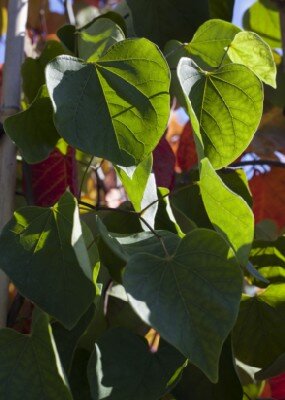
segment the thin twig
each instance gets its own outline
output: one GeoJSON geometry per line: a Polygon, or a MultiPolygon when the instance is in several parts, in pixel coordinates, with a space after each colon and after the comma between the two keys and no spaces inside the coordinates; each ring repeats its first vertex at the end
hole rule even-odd
{"type": "Polygon", "coordinates": [[[253,166],[266,166],[266,165],[274,167],[285,168],[285,163],[280,161],[268,160],[252,160],[250,161],[242,161],[234,163],[229,166],[234,167],[253,166]]]}
{"type": "Polygon", "coordinates": [[[94,156],[92,156],[88,164],[87,165],[82,178],[81,180],[80,187],[78,195],[78,199],[82,198],[81,197],[81,194],[85,179],[89,169],[94,159],[94,156]]]}
{"type": "Polygon", "coordinates": [[[145,212],[146,211],[155,204],[159,202],[170,195],[170,192],[164,195],[160,198],[156,200],[153,201],[144,208],[138,213],[141,215],[143,215],[145,212]]]}

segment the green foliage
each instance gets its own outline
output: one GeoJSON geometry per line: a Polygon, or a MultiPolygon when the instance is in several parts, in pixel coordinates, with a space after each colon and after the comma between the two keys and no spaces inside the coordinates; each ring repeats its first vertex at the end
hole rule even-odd
{"type": "Polygon", "coordinates": [[[152,354],[149,350],[146,340],[138,336],[123,328],[116,328],[105,333],[97,343],[89,361],[88,368],[88,375],[93,399],[126,400],[143,400],[147,397],[150,400],[155,400],[160,398],[171,389],[169,382],[176,371],[179,368],[185,363],[185,359],[177,350],[163,341],[157,353],[152,354]],[[115,365],[111,369],[110,365],[115,365]]]}
{"type": "MultiPolygon", "coordinates": [[[[19,400],[28,392],[27,399],[122,400],[166,400],[163,396],[172,392],[176,400],[191,398],[215,400],[241,400],[243,379],[236,374],[235,359],[260,369],[261,380],[284,369],[284,235],[276,239],[264,221],[254,230],[251,196],[245,173],[230,166],[243,152],[251,141],[262,116],[264,82],[275,88],[276,70],[270,49],[263,39],[280,44],[280,35],[266,18],[276,17],[276,9],[264,0],[257,3],[249,10],[249,23],[257,34],[243,31],[230,23],[233,5],[231,0],[215,1],[127,0],[134,24],[113,12],[107,12],[80,29],[67,25],[58,31],[62,44],[49,41],[39,59],[26,59],[23,65],[23,88],[27,109],[6,120],[4,127],[28,163],[35,163],[46,158],[59,140],[88,154],[111,161],[130,201],[113,210],[99,204],[95,206],[80,202],[83,210],[80,214],[77,200],[68,192],[51,208],[25,207],[17,210],[0,235],[0,265],[20,292],[36,305],[31,335],[24,335],[8,329],[0,329],[0,399],[19,400]],[[177,178],[175,190],[157,187],[153,170],[153,151],[166,130],[174,94],[191,119],[199,167],[177,178]],[[253,297],[241,294],[250,282],[258,286],[253,297]],[[154,330],[154,341],[148,338],[154,330]],[[207,21],[209,14],[216,19],[207,21]]],[[[278,97],[282,100],[282,85],[277,75],[278,97]]]]}
{"type": "Polygon", "coordinates": [[[105,158],[119,165],[128,166],[138,164],[151,153],[164,131],[169,114],[169,71],[165,61],[155,45],[145,39],[130,39],[116,44],[110,48],[108,52],[95,63],[86,64],[72,57],[63,56],[59,57],[49,64],[46,70],[47,86],[52,99],[55,113],[54,120],[59,133],[68,143],[90,154],[105,158]],[[150,132],[146,137],[145,132],[150,132]]]}
{"type": "Polygon", "coordinates": [[[252,139],[260,121],[263,103],[263,92],[261,83],[252,71],[243,65],[235,64],[226,65],[213,72],[204,71],[192,60],[188,58],[182,58],[178,66],[178,75],[184,94],[198,145],[198,153],[201,159],[204,154],[210,161],[214,168],[218,169],[227,165],[235,160],[246,148],[252,139]]]}
{"type": "Polygon", "coordinates": [[[4,125],[5,131],[16,144],[20,150],[25,161],[31,164],[39,162],[47,158],[49,154],[55,146],[60,137],[59,136],[53,122],[53,111],[51,102],[45,85],[40,88],[40,89],[36,97],[27,109],[6,119],[4,125]]]}
{"type": "Polygon", "coordinates": [[[55,317],[68,328],[73,328],[95,297],[95,287],[82,270],[78,256],[82,257],[85,263],[85,268],[91,268],[89,258],[82,234],[76,202],[71,194],[66,193],[53,208],[29,207],[22,208],[14,213],[13,219],[9,222],[1,233],[0,242],[0,261],[1,267],[13,281],[22,294],[34,302],[51,315],[55,317]],[[75,252],[75,246],[83,248],[84,253],[75,252]]]}
{"type": "Polygon", "coordinates": [[[242,280],[241,275],[233,255],[228,246],[219,235],[211,231],[198,229],[193,231],[182,239],[174,254],[168,252],[163,258],[153,254],[142,253],[134,255],[128,262],[123,278],[124,285],[128,294],[131,304],[140,317],[148,324],[158,330],[165,339],[176,347],[208,376],[212,382],[218,382],[218,363],[223,342],[231,330],[235,321],[240,301],[242,280]],[[208,332],[212,332],[210,342],[208,332]],[[179,325],[182,320],[184,325],[179,325]]]}
{"type": "Polygon", "coordinates": [[[21,400],[26,393],[30,400],[46,399],[49,400],[73,400],[64,377],[64,373],[60,363],[49,324],[49,320],[48,315],[37,309],[34,313],[31,335],[24,335],[10,329],[2,329],[0,332],[0,358],[1,362],[0,375],[0,394],[2,399],[6,399],[21,400]]]}

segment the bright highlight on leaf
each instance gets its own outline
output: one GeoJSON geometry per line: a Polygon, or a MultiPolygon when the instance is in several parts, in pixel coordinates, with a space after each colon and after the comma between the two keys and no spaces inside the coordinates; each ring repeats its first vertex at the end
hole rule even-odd
{"type": "Polygon", "coordinates": [[[214,67],[218,67],[220,65],[225,54],[226,49],[230,44],[234,38],[236,34],[240,32],[240,28],[239,28],[232,24],[218,19],[211,19],[203,24],[197,31],[189,44],[185,46],[185,50],[189,52],[189,57],[191,57],[190,53],[191,54],[196,55],[203,59],[207,64],[214,67]]]}
{"type": "Polygon", "coordinates": [[[220,235],[212,231],[204,229],[196,229],[182,239],[176,251],[172,256],[159,257],[154,254],[140,253],[130,258],[127,264],[123,280],[131,305],[143,321],[156,329],[162,337],[182,352],[190,361],[204,372],[213,383],[218,381],[218,365],[223,343],[233,326],[238,312],[241,293],[242,276],[232,252],[227,244],[220,235]]]}
{"type": "MultiPolygon", "coordinates": [[[[85,245],[79,246],[79,242],[84,240],[82,234],[80,236],[81,227],[76,215],[78,211],[75,198],[68,191],[53,208],[30,207],[22,208],[14,213],[14,217],[5,227],[0,236],[0,265],[22,294],[58,320],[67,328],[73,328],[94,299],[95,293],[95,288],[93,284],[85,275],[78,259],[80,252],[74,249],[81,250],[85,245]],[[72,238],[76,239],[72,245],[72,238]]],[[[87,255],[82,259],[86,261],[87,255]]]]}
{"type": "Polygon", "coordinates": [[[198,143],[198,155],[203,159],[202,145],[204,149],[204,156],[208,158],[215,169],[225,167],[236,159],[246,148],[251,141],[261,119],[263,104],[263,92],[262,83],[250,69],[242,65],[232,64],[226,65],[212,72],[204,71],[189,58],[181,58],[177,70],[180,83],[183,89],[188,111],[198,143]]]}
{"type": "Polygon", "coordinates": [[[258,35],[252,32],[240,32],[235,37],[228,49],[228,54],[232,62],[244,65],[248,67],[263,81],[274,88],[276,88],[276,76],[277,72],[275,63],[272,52],[268,44],[261,39],[258,35]]]}
{"type": "Polygon", "coordinates": [[[39,91],[37,96],[28,109],[12,116],[6,119],[4,123],[4,127],[5,131],[16,144],[19,148],[26,162],[31,163],[37,163],[47,158],[59,139],[60,138],[54,125],[53,118],[53,110],[51,101],[48,94],[46,86],[44,84],[39,91]]]}
{"type": "Polygon", "coordinates": [[[211,165],[208,159],[201,160],[201,172],[199,184],[204,205],[209,218],[214,227],[227,241],[231,245],[235,252],[239,261],[243,267],[246,267],[252,242],[254,237],[254,217],[252,212],[246,201],[226,187],[222,180],[217,174],[211,165]]]}
{"type": "Polygon", "coordinates": [[[52,99],[55,113],[55,124],[60,134],[69,144],[90,154],[107,159],[118,165],[125,166],[132,166],[138,164],[151,153],[156,146],[167,125],[169,113],[169,95],[170,75],[168,66],[158,49],[154,44],[145,39],[130,39],[118,43],[111,47],[109,51],[94,64],[86,64],[73,57],[63,56],[57,58],[49,64],[46,70],[47,86],[52,99]]]}

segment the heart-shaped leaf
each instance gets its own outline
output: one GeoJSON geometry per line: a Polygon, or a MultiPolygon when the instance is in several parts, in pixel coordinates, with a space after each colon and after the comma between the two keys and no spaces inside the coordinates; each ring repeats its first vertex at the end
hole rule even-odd
{"type": "Polygon", "coordinates": [[[95,350],[91,356],[88,366],[88,376],[93,400],[146,400],[156,400],[160,398],[171,389],[168,384],[177,369],[181,368],[185,362],[185,358],[174,348],[165,342],[161,342],[157,353],[150,353],[147,341],[143,338],[138,336],[123,328],[116,328],[106,332],[98,341],[95,346],[95,350]]]}
{"type": "Polygon", "coordinates": [[[199,185],[204,205],[210,220],[214,227],[228,242],[233,248],[241,265],[246,268],[250,251],[254,236],[254,217],[252,211],[246,202],[239,196],[226,187],[222,180],[217,174],[211,165],[208,159],[201,160],[201,172],[199,185]]]}
{"type": "Polygon", "coordinates": [[[127,292],[131,305],[144,322],[152,326],[170,343],[180,350],[190,361],[204,372],[213,383],[218,381],[218,365],[223,343],[233,326],[238,312],[241,293],[242,277],[234,256],[230,248],[218,233],[204,229],[196,229],[183,238],[175,253],[171,256],[159,257],[154,254],[143,253],[135,255],[129,259],[123,278],[123,282],[127,292]]]}
{"type": "Polygon", "coordinates": [[[130,39],[118,43],[111,47],[108,52],[95,63],[91,64],[86,64],[75,58],[66,56],[58,57],[47,66],[46,73],[47,86],[52,99],[55,113],[55,124],[61,136],[71,145],[93,155],[107,159],[118,165],[125,166],[137,165],[153,151],[164,131],[167,124],[169,113],[169,92],[170,76],[169,69],[162,55],[154,44],[145,39],[130,39]]]}
{"type": "Polygon", "coordinates": [[[276,79],[277,71],[276,66],[270,46],[261,39],[263,38],[252,32],[239,32],[231,43],[228,50],[228,54],[232,62],[244,65],[248,67],[263,81],[274,88],[276,88],[276,79]]]}
{"type": "Polygon", "coordinates": [[[41,399],[50,400],[72,400],[72,396],[65,381],[63,372],[54,342],[48,316],[39,310],[35,310],[33,318],[32,329],[31,335],[24,335],[10,329],[0,329],[0,399],[20,400],[24,398],[31,400],[37,400],[41,399]]]}
{"type": "Polygon", "coordinates": [[[246,148],[251,141],[261,119],[263,103],[263,90],[262,83],[250,69],[243,65],[233,64],[226,65],[212,72],[204,71],[189,58],[183,58],[179,61],[177,72],[184,94],[192,124],[196,137],[197,152],[201,158],[207,157],[215,169],[227,166],[237,158],[246,148]]]}
{"type": "MultiPolygon", "coordinates": [[[[77,204],[75,199],[70,193],[66,192],[55,206],[50,208],[32,207],[22,208],[15,212],[13,217],[3,230],[0,236],[0,265],[22,294],[34,302],[44,310],[59,320],[65,327],[72,329],[92,302],[95,295],[95,286],[86,276],[80,265],[78,257],[82,248],[78,243],[83,240],[81,226],[79,221],[77,204]],[[77,246],[77,253],[74,251],[77,246]]],[[[83,260],[88,260],[88,254],[85,254],[83,260]]]]}
{"type": "Polygon", "coordinates": [[[53,110],[51,101],[48,94],[46,86],[44,84],[39,91],[36,98],[31,104],[29,108],[6,119],[4,123],[5,132],[9,135],[19,148],[25,160],[29,163],[37,163],[47,158],[50,153],[55,146],[60,137],[59,136],[53,122],[53,110]]]}

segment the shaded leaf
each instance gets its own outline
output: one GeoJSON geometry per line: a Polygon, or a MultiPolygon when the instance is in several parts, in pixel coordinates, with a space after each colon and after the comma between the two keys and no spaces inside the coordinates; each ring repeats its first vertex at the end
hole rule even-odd
{"type": "Polygon", "coordinates": [[[187,107],[194,131],[197,151],[200,158],[207,157],[216,169],[226,166],[239,156],[251,141],[260,121],[263,103],[263,91],[261,83],[251,70],[244,66],[235,64],[226,65],[213,72],[207,72],[202,70],[190,59],[183,57],[179,63],[177,72],[187,103],[187,107]]]}
{"type": "Polygon", "coordinates": [[[60,137],[59,136],[53,122],[53,109],[45,84],[39,91],[36,98],[34,99],[29,108],[6,119],[4,123],[4,128],[6,132],[19,148],[25,160],[29,163],[37,163],[47,158],[50,153],[55,146],[60,137]]]}
{"type": "Polygon", "coordinates": [[[249,365],[262,368],[267,366],[272,363],[275,359],[285,352],[285,345],[284,341],[285,329],[283,321],[284,320],[285,300],[285,284],[270,285],[266,290],[253,297],[244,296],[240,308],[239,314],[236,325],[233,331],[233,340],[235,353],[239,360],[249,365]]]}
{"type": "Polygon", "coordinates": [[[252,32],[239,32],[234,38],[230,45],[227,53],[232,61],[235,63],[244,65],[248,67],[263,81],[274,88],[276,88],[276,66],[271,49],[268,44],[261,39],[258,35],[252,32]]]}
{"type": "Polygon", "coordinates": [[[166,126],[169,114],[169,68],[156,46],[145,39],[130,39],[119,43],[111,47],[107,53],[94,64],[86,64],[73,57],[61,56],[49,64],[46,70],[47,86],[52,99],[55,112],[55,124],[61,136],[70,144],[86,153],[107,159],[120,166],[130,166],[138,164],[152,152],[164,131],[166,126]]]}
{"type": "Polygon", "coordinates": [[[131,10],[133,18],[135,30],[137,35],[146,37],[160,46],[163,47],[168,40],[175,39],[185,42],[189,42],[192,36],[201,23],[205,22],[209,17],[208,6],[208,2],[205,0],[198,2],[186,0],[181,0],[178,2],[174,0],[127,0],[127,3],[131,10]]]}
{"type": "Polygon", "coordinates": [[[94,314],[95,310],[94,304],[91,304],[87,311],[81,318],[74,328],[70,330],[67,329],[57,321],[52,324],[52,331],[58,351],[61,362],[66,374],[69,374],[76,346],[80,338],[87,328],[94,314]]]}
{"type": "Polygon", "coordinates": [[[66,192],[59,202],[52,208],[26,207],[15,212],[13,217],[5,227],[0,236],[0,265],[22,294],[60,321],[67,328],[73,328],[92,302],[95,295],[95,288],[93,284],[85,275],[81,267],[74,249],[75,241],[82,240],[81,226],[76,215],[78,211],[76,201],[70,193],[66,192]]]}
{"type": "Polygon", "coordinates": [[[69,381],[74,400],[92,400],[89,384],[87,377],[87,367],[90,356],[90,352],[82,348],[78,348],[75,352],[72,366],[71,371],[69,377],[69,381]]]}
{"type": "Polygon", "coordinates": [[[39,310],[34,312],[31,335],[24,335],[10,329],[1,329],[0,334],[0,395],[1,399],[21,400],[24,396],[28,395],[29,400],[37,400],[41,399],[52,400],[73,400],[65,380],[63,371],[59,361],[57,352],[49,324],[49,319],[47,315],[39,310]]]}
{"type": "Polygon", "coordinates": [[[255,373],[255,376],[254,374],[256,380],[266,380],[273,377],[277,376],[285,372],[285,353],[284,353],[278,357],[272,364],[266,367],[255,373]]]}
{"type": "MultiPolygon", "coordinates": [[[[156,215],[155,224],[155,230],[165,230],[177,234],[181,237],[184,236],[182,231],[174,215],[170,204],[169,197],[170,193],[167,188],[158,188],[157,191],[159,200],[158,205],[158,210],[156,215]]],[[[186,226],[187,223],[187,230],[196,227],[194,223],[183,216],[183,221],[186,226]]]]}
{"type": "Polygon", "coordinates": [[[231,330],[235,321],[238,310],[241,292],[242,277],[233,255],[227,244],[217,233],[203,229],[196,229],[183,238],[175,253],[171,256],[160,257],[153,253],[136,254],[129,259],[123,278],[123,282],[131,304],[142,320],[157,330],[162,337],[181,351],[195,365],[203,371],[213,383],[218,381],[218,364],[223,342],[231,330]]]}
{"type": "Polygon", "coordinates": [[[76,45],[75,41],[76,27],[73,25],[64,25],[57,31],[57,35],[60,40],[67,50],[74,54],[76,53],[76,45]]]}
{"type": "Polygon", "coordinates": [[[226,240],[233,248],[241,265],[246,267],[252,242],[254,237],[254,219],[252,211],[246,202],[239,196],[226,187],[211,165],[208,159],[201,160],[201,172],[199,185],[204,205],[210,220],[214,227],[226,240]]]}
{"type": "Polygon", "coordinates": [[[146,400],[156,400],[169,391],[168,383],[177,369],[183,365],[185,358],[175,349],[170,345],[165,342],[161,342],[157,353],[150,353],[147,341],[143,338],[138,336],[123,328],[115,328],[106,332],[96,343],[94,352],[92,354],[88,366],[88,377],[93,399],[128,400],[146,400]]]}
{"type": "Polygon", "coordinates": [[[210,14],[211,18],[219,18],[230,22],[232,21],[234,5],[235,1],[233,0],[209,0],[209,2],[210,14]]]}
{"type": "Polygon", "coordinates": [[[39,58],[34,59],[30,57],[26,58],[22,66],[22,77],[23,81],[22,83],[24,93],[30,104],[35,99],[41,86],[45,84],[45,68],[50,61],[56,57],[64,53],[64,49],[60,43],[56,41],[47,41],[47,42],[39,58]]]}
{"type": "Polygon", "coordinates": [[[219,364],[219,381],[215,384],[211,383],[201,371],[193,365],[189,363],[183,372],[181,380],[173,391],[176,400],[187,400],[185,399],[198,400],[204,399],[211,400],[220,400],[225,399],[238,400],[242,400],[243,396],[243,390],[236,371],[235,364],[232,352],[231,339],[229,336],[224,343],[219,364]]]}
{"type": "Polygon", "coordinates": [[[280,236],[277,240],[273,241],[254,241],[253,244],[250,255],[250,260],[259,273],[272,283],[285,283],[285,236],[280,236]]]}

